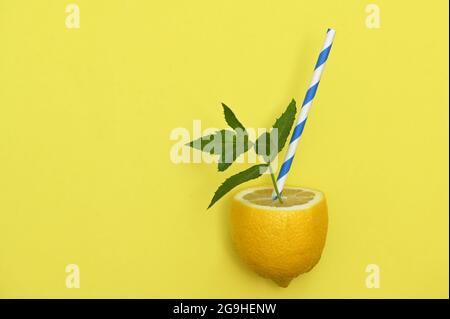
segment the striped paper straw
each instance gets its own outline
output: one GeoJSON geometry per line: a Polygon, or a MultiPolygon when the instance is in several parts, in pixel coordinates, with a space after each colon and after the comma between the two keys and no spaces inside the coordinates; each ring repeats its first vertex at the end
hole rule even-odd
{"type": "MultiPolygon", "coordinates": [[[[293,161],[300,137],[303,131],[308,115],[310,109],[316,93],[328,56],[330,52],[335,35],[335,30],[332,29],[328,29],[325,42],[318,58],[309,88],[304,99],[297,123],[292,135],[287,153],[286,154],[277,179],[277,186],[280,193],[281,193],[283,188],[293,161]]],[[[274,190],[273,194],[273,198],[276,199],[276,194],[274,190]]]]}

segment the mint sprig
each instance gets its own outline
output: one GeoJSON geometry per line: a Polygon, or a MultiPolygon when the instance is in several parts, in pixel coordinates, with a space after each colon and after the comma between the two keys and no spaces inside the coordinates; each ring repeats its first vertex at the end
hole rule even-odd
{"type": "MultiPolygon", "coordinates": [[[[187,144],[189,146],[210,154],[219,155],[218,168],[219,171],[224,171],[242,154],[254,147],[257,154],[262,156],[266,163],[253,166],[243,171],[228,178],[216,191],[208,207],[212,207],[217,201],[234,188],[239,185],[250,180],[260,177],[270,165],[273,160],[285,145],[295,120],[296,110],[296,103],[293,98],[286,109],[274,123],[270,132],[266,132],[260,135],[254,143],[248,139],[248,133],[243,124],[239,121],[234,113],[226,104],[222,103],[225,120],[232,130],[226,129],[217,131],[212,134],[202,137],[187,144]]],[[[281,201],[273,172],[270,169],[271,178],[275,189],[278,195],[278,200],[281,201]]]]}

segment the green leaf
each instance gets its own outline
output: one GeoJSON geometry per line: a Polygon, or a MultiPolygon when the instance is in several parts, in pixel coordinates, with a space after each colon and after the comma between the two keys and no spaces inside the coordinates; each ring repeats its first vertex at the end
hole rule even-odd
{"type": "Polygon", "coordinates": [[[187,144],[185,144],[191,147],[208,153],[210,154],[219,155],[218,166],[218,171],[224,171],[242,154],[246,152],[249,148],[253,147],[253,143],[249,141],[247,132],[237,129],[237,133],[231,130],[221,130],[209,135],[197,139],[187,144]]]}
{"type": "Polygon", "coordinates": [[[218,168],[219,171],[224,171],[241,155],[253,147],[253,143],[249,141],[247,132],[243,125],[236,117],[232,110],[226,105],[222,103],[225,119],[227,123],[234,131],[228,130],[221,130],[209,135],[202,137],[187,144],[190,147],[215,155],[219,155],[218,168]]]}
{"type": "Polygon", "coordinates": [[[216,191],[208,207],[208,209],[213,206],[216,202],[231,190],[237,186],[243,183],[257,178],[262,175],[267,168],[269,164],[261,164],[250,167],[250,168],[230,177],[223,182],[216,191]]]}
{"type": "Polygon", "coordinates": [[[213,144],[209,144],[214,142],[214,138],[216,134],[220,132],[221,131],[219,131],[212,134],[201,137],[186,144],[186,145],[198,150],[199,150],[212,154],[214,154],[215,148],[214,150],[213,144]]]}
{"type": "Polygon", "coordinates": [[[255,150],[257,154],[263,157],[266,162],[271,162],[272,159],[278,154],[277,149],[275,149],[276,145],[275,145],[273,140],[275,131],[271,131],[273,132],[265,132],[261,134],[255,142],[255,150]]]}
{"type": "Polygon", "coordinates": [[[223,150],[219,159],[218,168],[219,171],[225,171],[239,156],[247,151],[253,146],[253,142],[249,141],[248,134],[239,129],[237,133],[231,136],[227,136],[222,149],[223,150]]]}
{"type": "Polygon", "coordinates": [[[233,112],[228,106],[223,103],[222,103],[225,119],[228,125],[235,130],[238,129],[245,131],[245,128],[237,118],[233,112]]]}
{"type": "Polygon", "coordinates": [[[295,120],[296,110],[296,103],[294,99],[292,100],[286,109],[283,113],[275,122],[272,127],[271,133],[265,132],[259,136],[255,143],[255,150],[257,153],[265,158],[265,160],[269,162],[273,160],[276,155],[282,150],[285,144],[293,125],[295,120]],[[277,142],[277,145],[274,143],[277,142]]]}
{"type": "Polygon", "coordinates": [[[293,98],[285,111],[276,121],[272,127],[278,129],[278,152],[280,152],[283,148],[290,133],[292,127],[294,123],[296,114],[296,102],[293,98]]]}

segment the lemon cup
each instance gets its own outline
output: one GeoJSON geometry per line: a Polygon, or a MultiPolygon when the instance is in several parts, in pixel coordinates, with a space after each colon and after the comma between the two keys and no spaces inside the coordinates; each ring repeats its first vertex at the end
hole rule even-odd
{"type": "Polygon", "coordinates": [[[270,278],[282,287],[287,287],[293,278],[312,269],[316,265],[320,258],[325,244],[328,224],[328,216],[325,196],[322,192],[301,187],[285,187],[282,194],[283,203],[271,199],[273,188],[269,187],[257,187],[243,190],[233,197],[231,209],[231,233],[237,252],[254,271],[265,278],[270,278]]]}

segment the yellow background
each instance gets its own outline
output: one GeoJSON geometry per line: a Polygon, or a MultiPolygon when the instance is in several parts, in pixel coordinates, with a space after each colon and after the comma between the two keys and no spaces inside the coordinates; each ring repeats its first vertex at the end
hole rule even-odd
{"type": "MultiPolygon", "coordinates": [[[[448,1],[445,1],[127,1],[76,1],[81,11],[81,28],[73,31],[65,27],[67,1],[26,1],[0,0],[0,297],[245,297],[266,298],[367,297],[448,297],[449,271],[448,168],[448,1]],[[168,153],[174,142],[168,139],[171,129],[182,126],[192,131],[192,119],[201,119],[204,127],[225,127],[220,102],[227,103],[247,127],[268,127],[294,96],[301,103],[328,26],[337,29],[336,39],[288,182],[324,190],[329,201],[330,227],[323,258],[313,271],[293,281],[286,290],[252,273],[234,254],[228,234],[229,195],[210,210],[205,210],[215,189],[226,177],[249,166],[241,163],[220,174],[212,164],[172,164],[168,153]],[[365,266],[374,263],[381,267],[381,289],[365,288],[365,266]],[[81,289],[65,288],[65,265],[73,263],[80,265],[81,289]],[[381,29],[367,29],[365,6],[372,2],[381,8],[381,29]]],[[[243,186],[271,183],[268,175],[243,186]]]]}

